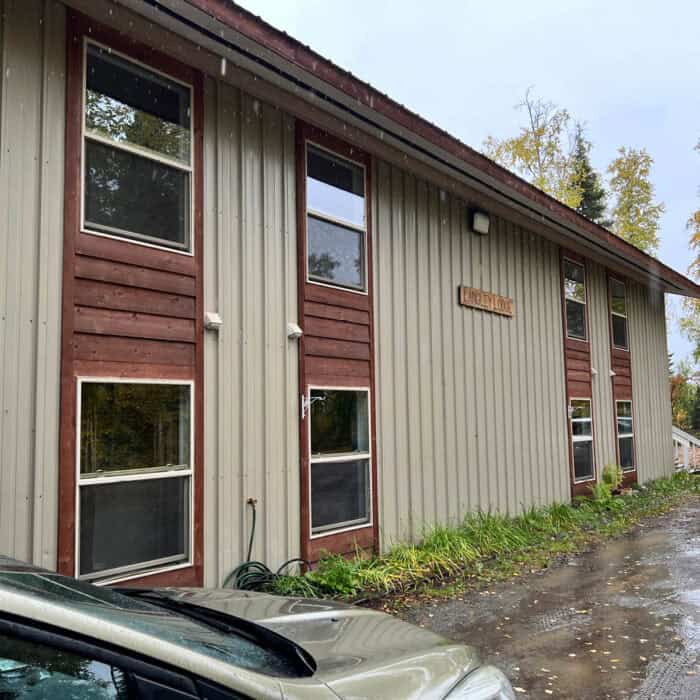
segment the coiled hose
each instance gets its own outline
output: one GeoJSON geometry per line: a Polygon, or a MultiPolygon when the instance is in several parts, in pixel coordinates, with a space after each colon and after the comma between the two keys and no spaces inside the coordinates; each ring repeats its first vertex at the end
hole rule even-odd
{"type": "Polygon", "coordinates": [[[265,591],[272,589],[276,579],[284,574],[288,567],[294,564],[302,564],[309,568],[310,563],[301,558],[293,558],[286,561],[274,572],[262,562],[251,560],[254,538],[256,529],[257,513],[256,508],[257,500],[249,497],[247,504],[252,508],[252,520],[246,561],[235,568],[225,579],[223,583],[224,588],[229,587],[242,590],[265,591]]]}

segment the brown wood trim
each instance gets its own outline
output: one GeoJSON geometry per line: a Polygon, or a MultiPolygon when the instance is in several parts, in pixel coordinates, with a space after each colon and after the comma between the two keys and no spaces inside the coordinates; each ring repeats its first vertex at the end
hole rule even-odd
{"type": "Polygon", "coordinates": [[[204,579],[204,404],[204,269],[203,242],[204,176],[204,80],[201,73],[193,72],[194,125],[194,229],[195,261],[197,278],[196,317],[195,404],[195,453],[194,476],[195,480],[194,499],[194,507],[193,560],[196,584],[202,587],[204,579]]]}
{"type": "Polygon", "coordinates": [[[79,255],[76,261],[75,277],[87,280],[143,289],[148,289],[186,296],[196,296],[196,278],[170,272],[160,271],[146,267],[79,255]]]}
{"type": "Polygon", "coordinates": [[[78,22],[74,12],[67,12],[66,68],[66,113],[64,187],[64,217],[62,313],[60,424],[59,465],[58,542],[57,571],[73,576],[75,563],[75,453],[76,389],[73,351],[75,239],[75,233],[80,227],[80,177],[82,102],[82,42],[77,28],[78,22]]]}
{"type": "Polygon", "coordinates": [[[300,421],[301,535],[301,556],[311,562],[317,561],[322,552],[351,553],[357,547],[378,550],[378,525],[376,423],[376,401],[374,375],[372,228],[371,208],[372,188],[371,160],[368,155],[334,136],[297,121],[296,140],[298,266],[298,294],[299,314],[304,332],[300,342],[299,385],[303,396],[309,385],[369,388],[370,399],[372,526],[315,538],[310,537],[310,465],[308,451],[308,417],[300,421]],[[306,145],[309,141],[365,167],[366,217],[367,294],[307,282],[306,265],[306,145]]]}
{"type": "Polygon", "coordinates": [[[195,367],[190,365],[167,365],[151,364],[133,365],[129,363],[104,361],[84,361],[76,358],[73,364],[75,376],[100,376],[116,378],[186,380],[196,380],[195,373],[195,367]]]}
{"type": "Polygon", "coordinates": [[[569,462],[570,486],[572,498],[588,495],[590,491],[590,486],[597,481],[598,468],[595,451],[596,443],[596,433],[595,410],[593,403],[589,309],[590,305],[588,277],[585,259],[578,255],[567,250],[560,249],[560,288],[564,362],[565,366],[566,410],[569,462]],[[571,399],[586,399],[590,401],[591,409],[591,421],[594,476],[590,480],[575,482],[573,439],[569,410],[571,399]],[[584,266],[586,298],[586,341],[568,338],[567,331],[564,262],[566,258],[584,266]]]}
{"type": "Polygon", "coordinates": [[[164,317],[158,315],[129,312],[80,306],[76,305],[74,309],[74,327],[77,332],[83,333],[109,336],[117,332],[119,336],[159,340],[180,341],[191,343],[196,341],[194,320],[164,317]]]}
{"type": "Polygon", "coordinates": [[[632,405],[633,431],[633,457],[634,469],[623,472],[622,488],[628,488],[638,481],[637,426],[636,413],[633,396],[632,368],[629,331],[629,312],[627,316],[627,340],[628,346],[626,350],[615,346],[613,338],[612,313],[611,280],[615,280],[625,285],[625,301],[627,307],[628,301],[629,280],[606,269],[606,290],[611,367],[616,376],[611,376],[611,387],[613,406],[613,427],[615,439],[615,447],[617,463],[621,461],[619,445],[619,439],[616,401],[630,401],[632,405]]]}
{"type": "Polygon", "coordinates": [[[196,276],[196,263],[192,256],[182,254],[135,244],[129,241],[106,237],[84,232],[79,232],[75,245],[75,252],[83,256],[147,268],[158,271],[174,273],[180,275],[196,276]]]}
{"type": "Polygon", "coordinates": [[[591,487],[596,483],[596,479],[591,479],[576,483],[572,482],[571,490],[572,498],[591,495],[591,487]]]}
{"type": "Polygon", "coordinates": [[[310,562],[316,562],[326,553],[348,555],[352,555],[358,550],[372,550],[375,546],[375,529],[372,525],[367,527],[351,530],[309,540],[306,559],[310,562]]]}
{"type": "Polygon", "coordinates": [[[75,561],[76,413],[78,376],[100,376],[121,378],[195,380],[193,401],[195,438],[194,463],[194,519],[192,566],[170,572],[149,574],[130,582],[148,581],[149,585],[201,585],[203,581],[203,331],[203,79],[200,73],[160,52],[70,10],[67,14],[65,191],[64,196],[64,259],[63,263],[61,389],[60,409],[58,571],[73,576],[75,561]],[[83,40],[85,36],[192,85],[194,161],[193,194],[194,200],[193,227],[194,255],[186,255],[80,232],[83,75],[83,40]]]}
{"type": "Polygon", "coordinates": [[[74,286],[74,297],[78,305],[125,311],[156,314],[160,316],[168,316],[179,318],[194,319],[196,314],[195,301],[193,297],[133,287],[128,287],[92,280],[76,279],[74,286]]]}
{"type": "Polygon", "coordinates": [[[202,585],[200,576],[196,566],[191,566],[167,572],[149,574],[122,582],[114,584],[123,587],[166,587],[170,586],[183,587],[197,587],[202,585]]]}

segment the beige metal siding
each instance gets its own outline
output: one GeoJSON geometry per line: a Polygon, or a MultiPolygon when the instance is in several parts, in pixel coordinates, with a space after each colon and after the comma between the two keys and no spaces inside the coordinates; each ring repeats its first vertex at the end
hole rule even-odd
{"type": "Polygon", "coordinates": [[[596,467],[599,479],[606,464],[617,462],[615,424],[613,402],[611,370],[611,345],[610,341],[607,274],[605,268],[593,263],[587,263],[588,303],[589,325],[591,345],[591,367],[598,372],[592,377],[596,467]]]}
{"type": "Polygon", "coordinates": [[[632,365],[634,427],[639,481],[642,482],[672,473],[673,467],[672,444],[672,427],[668,365],[665,307],[663,294],[636,284],[628,284],[628,314],[629,336],[632,365]]]}
{"type": "Polygon", "coordinates": [[[380,529],[384,548],[393,540],[418,536],[424,526],[458,520],[469,510],[491,508],[513,513],[532,505],[569,499],[568,457],[558,248],[539,237],[494,217],[491,234],[481,237],[467,231],[465,208],[455,198],[383,161],[375,166],[373,209],[377,375],[377,426],[380,529]],[[515,317],[510,319],[457,305],[457,291],[460,283],[515,298],[515,317]]]}
{"type": "Polygon", "coordinates": [[[234,87],[208,78],[205,84],[205,205],[204,210],[205,310],[220,312],[224,323],[219,333],[208,331],[205,343],[205,585],[217,585],[246,555],[251,513],[245,502],[250,497],[258,500],[258,519],[253,557],[274,566],[298,554],[300,517],[298,421],[298,344],[286,337],[286,322],[297,320],[297,306],[294,120],[275,108],[251,98],[234,87]]]}
{"type": "Polygon", "coordinates": [[[65,12],[63,6],[55,2],[36,0],[0,0],[0,551],[51,568],[56,568],[58,477],[58,443],[62,237],[65,53],[65,12]]]}

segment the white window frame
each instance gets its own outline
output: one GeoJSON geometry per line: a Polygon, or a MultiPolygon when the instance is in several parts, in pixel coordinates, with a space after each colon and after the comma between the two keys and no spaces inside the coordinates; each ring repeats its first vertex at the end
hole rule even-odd
{"type": "Polygon", "coordinates": [[[588,323],[587,296],[588,287],[587,284],[587,273],[585,264],[571,259],[567,257],[563,257],[564,262],[562,271],[564,299],[564,319],[566,326],[566,338],[572,340],[582,342],[589,342],[588,323]],[[566,288],[566,263],[579,267],[583,270],[584,300],[582,301],[568,295],[566,288]],[[584,310],[584,337],[573,336],[569,334],[568,319],[568,315],[566,312],[566,305],[568,301],[582,305],[584,310]]]}
{"type": "Polygon", "coordinates": [[[572,446],[572,466],[574,479],[574,483],[582,483],[597,480],[597,467],[595,453],[594,435],[592,399],[588,397],[571,397],[569,400],[569,421],[572,446]],[[591,452],[593,472],[590,477],[576,477],[575,470],[575,465],[573,449],[574,443],[591,442],[591,452]],[[590,410],[590,418],[573,418],[573,402],[584,402],[588,403],[590,410]],[[573,426],[574,422],[579,423],[589,422],[591,426],[591,436],[574,435],[573,426]]]}
{"type": "Polygon", "coordinates": [[[368,244],[369,234],[368,219],[367,166],[363,163],[352,159],[312,140],[306,139],[304,149],[304,186],[305,198],[304,207],[305,253],[304,266],[306,283],[366,296],[369,294],[368,244]],[[362,169],[363,173],[364,203],[364,228],[341,219],[336,218],[308,207],[308,157],[309,145],[313,148],[326,153],[329,157],[350,163],[362,169]],[[364,288],[359,288],[315,280],[310,277],[308,266],[309,249],[308,216],[316,218],[341,227],[361,233],[364,237],[363,246],[364,270],[364,288]]]}
{"type": "Polygon", "coordinates": [[[115,583],[158,573],[163,573],[193,566],[195,486],[194,464],[195,454],[195,405],[194,380],[164,379],[82,376],[77,378],[76,407],[76,434],[75,457],[76,474],[75,481],[75,561],[74,574],[75,578],[88,581],[97,585],[110,585],[115,583]],[[81,480],[80,462],[81,450],[81,433],[82,385],[86,383],[119,384],[147,384],[188,386],[190,394],[190,465],[188,469],[173,469],[169,471],[152,471],[129,476],[123,475],[85,478],[81,480]],[[165,478],[189,478],[189,512],[188,555],[187,561],[180,561],[176,564],[169,565],[169,558],[125,566],[118,569],[80,577],[80,490],[81,486],[159,479],[165,478]]]}
{"type": "Polygon", "coordinates": [[[631,467],[623,467],[623,472],[632,472],[636,471],[635,438],[635,424],[633,403],[631,399],[621,399],[615,401],[615,422],[618,445],[618,455],[620,455],[620,438],[632,438],[632,461],[633,463],[631,467]],[[618,408],[619,404],[629,404],[630,410],[630,418],[632,425],[632,432],[628,433],[619,433],[619,419],[618,408]]]}
{"type": "Polygon", "coordinates": [[[193,257],[195,253],[195,238],[194,234],[195,206],[194,130],[195,116],[194,90],[192,85],[121,52],[112,49],[109,45],[101,43],[87,37],[83,37],[82,73],[81,86],[81,144],[80,191],[80,232],[133,244],[193,257]],[[95,46],[111,53],[127,62],[159,75],[188,89],[190,96],[190,145],[189,164],[168,157],[134,145],[118,142],[88,130],[86,124],[87,57],[89,45],[95,46]],[[95,142],[178,169],[189,174],[189,191],[188,242],[186,246],[158,244],[159,238],[115,228],[108,230],[98,230],[87,227],[85,220],[85,146],[88,139],[95,142]]]}
{"type": "Polygon", "coordinates": [[[616,344],[614,338],[614,329],[611,322],[611,326],[610,331],[613,348],[624,351],[629,352],[629,324],[627,310],[627,285],[621,280],[614,277],[610,277],[610,283],[615,282],[621,285],[624,289],[625,309],[625,313],[621,314],[613,310],[612,301],[612,284],[609,285],[610,308],[611,316],[615,316],[625,319],[625,328],[626,346],[621,346],[616,344]]]}
{"type": "Polygon", "coordinates": [[[374,518],[373,495],[373,466],[372,443],[372,417],[371,391],[368,386],[347,386],[317,385],[307,385],[306,400],[306,405],[309,406],[307,424],[307,446],[309,459],[308,478],[308,523],[310,539],[317,539],[345,532],[372,527],[374,518]],[[353,460],[367,460],[369,485],[368,503],[369,517],[368,521],[345,526],[342,522],[337,527],[333,525],[320,532],[314,533],[312,522],[312,466],[315,464],[352,461],[353,460]],[[311,448],[311,414],[312,406],[310,402],[312,390],[317,391],[334,391],[365,392],[367,396],[368,446],[367,452],[355,452],[335,454],[331,457],[314,457],[311,448]]]}

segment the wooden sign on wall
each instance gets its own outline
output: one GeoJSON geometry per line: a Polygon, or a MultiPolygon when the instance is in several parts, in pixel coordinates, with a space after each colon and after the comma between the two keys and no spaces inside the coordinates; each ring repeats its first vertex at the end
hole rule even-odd
{"type": "Polygon", "coordinates": [[[497,295],[493,293],[465,286],[459,286],[459,303],[464,306],[474,308],[509,317],[514,317],[514,303],[512,298],[497,295]]]}

